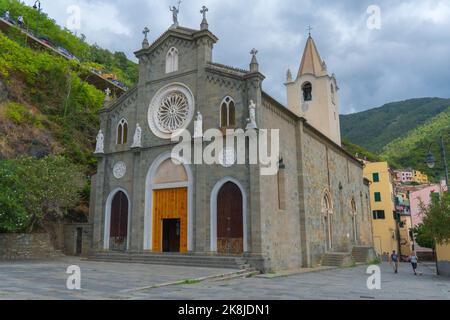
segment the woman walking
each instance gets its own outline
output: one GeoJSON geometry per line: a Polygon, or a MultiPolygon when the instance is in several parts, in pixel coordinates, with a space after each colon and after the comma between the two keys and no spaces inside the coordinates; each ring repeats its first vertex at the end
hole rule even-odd
{"type": "Polygon", "coordinates": [[[410,258],[410,262],[411,264],[415,275],[417,276],[418,257],[417,256],[415,252],[412,252],[410,258]]]}

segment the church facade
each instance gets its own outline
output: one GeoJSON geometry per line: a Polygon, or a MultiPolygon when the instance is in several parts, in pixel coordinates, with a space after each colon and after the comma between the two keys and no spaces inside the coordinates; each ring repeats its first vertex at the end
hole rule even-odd
{"type": "Polygon", "coordinates": [[[354,246],[372,246],[371,215],[368,184],[363,180],[363,165],[340,146],[338,88],[335,76],[329,76],[311,37],[308,40],[299,73],[294,81],[289,71],[287,79],[288,107],[282,105],[263,90],[264,75],[260,73],[256,53],[253,49],[249,70],[242,70],[213,62],[213,48],[218,39],[208,28],[205,18],[199,31],[175,25],[150,45],[145,37],[141,50],[135,53],[139,61],[139,83],[116,101],[107,101],[100,113],[101,139],[98,151],[98,170],[92,184],[91,222],[93,226],[93,252],[149,253],[239,257],[264,271],[318,266],[325,254],[332,252],[350,252],[354,246]],[[203,129],[218,129],[226,136],[226,129],[245,129],[249,122],[249,105],[256,105],[255,120],[259,128],[280,130],[278,172],[274,175],[261,175],[259,164],[233,165],[233,161],[210,165],[205,164],[173,163],[170,154],[176,144],[170,140],[175,130],[187,130],[194,136],[195,116],[201,114],[203,129]]]}

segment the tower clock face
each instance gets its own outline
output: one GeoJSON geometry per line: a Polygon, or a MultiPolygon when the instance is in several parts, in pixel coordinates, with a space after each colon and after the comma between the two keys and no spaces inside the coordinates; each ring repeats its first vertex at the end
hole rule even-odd
{"type": "Polygon", "coordinates": [[[230,167],[234,165],[236,161],[236,155],[234,150],[230,148],[223,148],[219,154],[219,162],[222,166],[226,168],[230,167]]]}

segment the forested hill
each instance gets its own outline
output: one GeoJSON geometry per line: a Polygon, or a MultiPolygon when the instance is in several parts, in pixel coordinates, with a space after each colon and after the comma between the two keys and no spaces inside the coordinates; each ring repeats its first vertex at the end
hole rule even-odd
{"type": "Polygon", "coordinates": [[[439,159],[439,147],[437,143],[440,135],[444,135],[447,149],[450,150],[450,99],[434,98],[420,98],[386,104],[381,107],[354,114],[341,116],[341,127],[343,138],[351,143],[359,145],[389,161],[393,166],[410,167],[426,172],[433,177],[438,178],[442,173],[442,168],[437,168],[431,170],[426,167],[424,160],[431,143],[435,157],[439,159]]]}

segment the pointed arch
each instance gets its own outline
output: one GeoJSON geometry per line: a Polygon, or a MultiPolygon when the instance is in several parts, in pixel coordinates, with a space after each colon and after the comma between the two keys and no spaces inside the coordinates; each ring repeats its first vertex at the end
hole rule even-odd
{"type": "Polygon", "coordinates": [[[187,188],[188,197],[187,220],[187,252],[193,251],[194,247],[194,240],[193,236],[194,232],[193,209],[193,174],[190,166],[181,158],[173,158],[172,152],[166,152],[157,157],[153,162],[148,171],[145,182],[145,189],[144,230],[144,240],[143,249],[149,251],[153,250],[153,190],[159,190],[167,188],[187,188]],[[187,177],[187,181],[168,183],[164,183],[162,184],[156,179],[158,170],[163,163],[170,159],[174,159],[183,165],[187,177]]]}
{"type": "Polygon", "coordinates": [[[323,227],[326,241],[325,243],[326,247],[326,251],[328,251],[332,250],[333,244],[332,234],[333,234],[332,228],[333,208],[331,195],[328,189],[325,189],[323,193],[322,200],[322,205],[323,227]]]}
{"type": "Polygon", "coordinates": [[[127,222],[127,242],[126,249],[129,250],[130,240],[130,233],[131,205],[130,198],[128,192],[124,189],[119,187],[113,190],[109,195],[106,202],[105,209],[104,229],[103,246],[104,250],[110,250],[110,242],[111,220],[112,206],[114,198],[120,193],[124,194],[128,203],[127,222]]]}
{"type": "Polygon", "coordinates": [[[234,99],[230,96],[226,96],[222,101],[220,105],[220,127],[223,128],[231,128],[235,127],[236,123],[236,105],[234,99]]]}
{"type": "Polygon", "coordinates": [[[304,102],[312,101],[313,97],[312,92],[313,88],[311,82],[308,81],[302,84],[302,97],[304,102]]]}
{"type": "Polygon", "coordinates": [[[170,73],[178,71],[179,57],[179,53],[177,48],[173,47],[169,49],[166,55],[166,73],[170,73]]]}
{"type": "Polygon", "coordinates": [[[216,183],[212,190],[210,200],[210,251],[216,253],[218,249],[217,242],[217,202],[219,193],[224,185],[231,182],[238,187],[242,195],[242,210],[243,218],[242,216],[243,230],[243,249],[244,253],[248,252],[248,246],[247,213],[247,194],[244,187],[242,185],[238,180],[232,177],[224,177],[216,183]]]}
{"type": "Polygon", "coordinates": [[[123,118],[118,122],[116,130],[117,133],[116,138],[116,144],[118,145],[122,145],[127,143],[128,137],[128,123],[126,119],[124,118],[123,118]]]}

